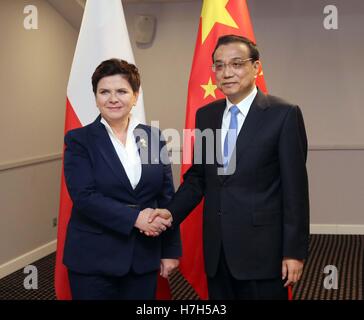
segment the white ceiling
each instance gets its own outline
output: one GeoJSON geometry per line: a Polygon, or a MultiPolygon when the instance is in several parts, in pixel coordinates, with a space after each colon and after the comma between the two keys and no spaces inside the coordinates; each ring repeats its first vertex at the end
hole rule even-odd
{"type": "Polygon", "coordinates": [[[76,29],[79,30],[81,23],[84,7],[84,5],[85,1],[81,0],[47,0],[56,11],[65,19],[76,29]]]}
{"type": "MultiPolygon", "coordinates": [[[[75,29],[79,30],[81,24],[82,16],[86,0],[47,0],[55,10],[63,16],[75,29]]],[[[122,0],[123,3],[153,3],[162,2],[166,3],[171,2],[183,2],[202,1],[200,0],[122,0]]]]}

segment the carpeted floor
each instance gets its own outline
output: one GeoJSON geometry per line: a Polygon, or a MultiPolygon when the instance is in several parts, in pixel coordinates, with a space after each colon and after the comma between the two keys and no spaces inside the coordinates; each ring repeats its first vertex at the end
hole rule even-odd
{"type": "MultiPolygon", "coordinates": [[[[302,279],[293,289],[293,295],[295,300],[363,300],[363,279],[364,247],[364,235],[312,235],[310,239],[310,256],[306,263],[302,279]],[[334,266],[338,269],[337,289],[325,289],[324,284],[325,279],[329,274],[324,274],[324,268],[329,265],[334,266]]],[[[55,254],[52,254],[31,264],[36,266],[38,271],[38,290],[26,290],[24,287],[24,280],[27,275],[20,270],[0,280],[0,300],[53,300],[55,297],[53,282],[55,254]]],[[[175,300],[196,300],[198,297],[192,288],[178,271],[172,275],[170,280],[172,293],[175,300]]]]}
{"type": "Polygon", "coordinates": [[[363,300],[363,291],[364,239],[364,235],[312,235],[310,239],[310,255],[305,267],[302,279],[294,288],[294,298],[298,300],[363,300]],[[337,290],[333,289],[329,290],[325,289],[324,284],[325,277],[330,276],[333,271],[324,272],[325,267],[331,265],[337,267],[337,290]]]}

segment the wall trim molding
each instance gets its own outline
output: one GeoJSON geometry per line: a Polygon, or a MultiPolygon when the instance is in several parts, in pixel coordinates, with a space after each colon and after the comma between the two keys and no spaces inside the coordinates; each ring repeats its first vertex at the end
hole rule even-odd
{"type": "Polygon", "coordinates": [[[55,154],[50,154],[42,156],[35,157],[4,163],[0,164],[0,172],[2,171],[14,169],[22,167],[35,165],[43,163],[48,162],[54,161],[62,159],[62,153],[53,153],[55,154]]]}
{"type": "MultiPolygon", "coordinates": [[[[308,151],[363,151],[364,149],[364,145],[312,145],[308,146],[308,151]]],[[[168,148],[169,152],[180,152],[184,151],[182,145],[180,148],[176,147],[168,148]]]]}
{"type": "Polygon", "coordinates": [[[358,234],[363,235],[364,233],[364,225],[357,224],[353,225],[341,224],[311,224],[310,227],[310,233],[313,234],[358,234]]]}
{"type": "Polygon", "coordinates": [[[364,150],[364,145],[312,145],[308,147],[309,152],[310,151],[360,151],[364,150]]]}
{"type": "Polygon", "coordinates": [[[46,244],[24,254],[1,265],[0,266],[0,279],[14,272],[24,268],[26,266],[52,253],[56,251],[57,240],[54,240],[46,244]]]}
{"type": "MultiPolygon", "coordinates": [[[[55,154],[50,154],[42,156],[34,157],[10,162],[0,163],[0,172],[8,170],[15,169],[22,167],[35,165],[52,161],[61,160],[63,155],[62,153],[53,153],[55,154]]],[[[346,146],[342,145],[332,146],[317,145],[315,146],[309,146],[308,150],[311,151],[364,151],[364,146],[346,146]]],[[[182,147],[180,148],[173,147],[168,151],[173,152],[182,152],[182,147]]]]}

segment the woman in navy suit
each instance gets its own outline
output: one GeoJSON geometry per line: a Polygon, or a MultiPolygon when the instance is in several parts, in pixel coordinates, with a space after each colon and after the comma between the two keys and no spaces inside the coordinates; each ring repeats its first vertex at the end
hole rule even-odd
{"type": "Polygon", "coordinates": [[[81,128],[69,131],[65,137],[64,171],[68,190],[73,202],[72,212],[67,231],[64,253],[64,264],[68,267],[71,290],[73,299],[155,299],[158,270],[165,277],[178,266],[178,258],[181,254],[180,234],[178,228],[171,228],[171,217],[166,215],[149,224],[148,220],[153,208],[166,207],[174,192],[171,168],[164,143],[159,130],[139,123],[131,112],[137,101],[140,85],[140,77],[137,69],[134,65],[120,59],[111,59],[103,62],[97,67],[92,77],[93,91],[100,114],[93,123],[81,128]],[[151,234],[155,237],[148,237],[144,234],[151,234]]]}

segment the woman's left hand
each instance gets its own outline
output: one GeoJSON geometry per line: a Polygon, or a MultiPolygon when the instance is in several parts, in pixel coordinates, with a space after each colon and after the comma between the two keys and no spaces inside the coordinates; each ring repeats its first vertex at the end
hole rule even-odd
{"type": "Polygon", "coordinates": [[[160,268],[160,275],[165,278],[169,278],[168,277],[179,265],[179,260],[177,259],[161,259],[160,268]]]}

